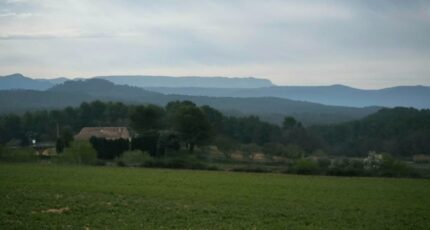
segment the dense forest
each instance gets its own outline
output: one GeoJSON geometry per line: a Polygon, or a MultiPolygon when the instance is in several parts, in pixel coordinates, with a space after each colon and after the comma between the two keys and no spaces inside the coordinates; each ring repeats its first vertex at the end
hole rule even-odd
{"type": "Polygon", "coordinates": [[[391,109],[382,109],[378,112],[360,120],[335,125],[331,125],[312,127],[311,130],[324,140],[324,144],[328,147],[330,153],[338,155],[361,156],[370,150],[388,153],[399,156],[408,156],[420,154],[430,154],[430,110],[427,109],[419,110],[412,108],[406,108],[398,107],[391,109]]]}
{"type": "MultiPolygon", "coordinates": [[[[31,138],[43,142],[55,142],[59,133],[61,141],[66,145],[82,127],[99,126],[128,126],[137,137],[148,138],[156,143],[162,141],[167,136],[176,143],[166,143],[171,146],[181,146],[192,152],[196,146],[216,145],[221,151],[233,151],[237,149],[251,149],[251,151],[294,158],[306,155],[318,154],[344,156],[366,156],[369,151],[384,152],[403,157],[409,157],[415,154],[430,154],[430,146],[428,142],[430,136],[430,111],[406,108],[383,109],[378,112],[360,120],[333,125],[326,125],[306,127],[291,117],[285,117],[282,127],[262,121],[257,116],[245,116],[241,117],[227,116],[207,105],[199,106],[189,101],[173,101],[162,107],[155,105],[128,105],[117,102],[107,102],[96,101],[89,103],[83,103],[77,108],[70,107],[60,110],[48,110],[29,112],[19,115],[12,114],[0,116],[0,144],[29,145],[31,138]]],[[[153,149],[151,154],[158,154],[165,149],[153,149]]]]}

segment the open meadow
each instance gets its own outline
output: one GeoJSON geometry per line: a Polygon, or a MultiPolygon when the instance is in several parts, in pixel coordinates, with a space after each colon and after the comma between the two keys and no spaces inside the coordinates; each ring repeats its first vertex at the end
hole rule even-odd
{"type": "Polygon", "coordinates": [[[241,229],[430,229],[430,181],[421,179],[359,178],[270,174],[155,169],[106,167],[74,166],[51,164],[12,164],[0,163],[0,229],[158,229],[241,229]]]}

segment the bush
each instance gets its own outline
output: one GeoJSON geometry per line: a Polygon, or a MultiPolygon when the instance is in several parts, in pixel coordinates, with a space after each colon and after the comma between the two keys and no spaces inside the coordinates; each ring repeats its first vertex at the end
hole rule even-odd
{"type": "Polygon", "coordinates": [[[255,166],[247,166],[245,167],[235,167],[231,169],[230,170],[230,171],[239,172],[248,172],[263,173],[267,173],[272,171],[268,169],[263,167],[255,166]]]}
{"type": "Polygon", "coordinates": [[[219,169],[214,166],[209,166],[201,162],[194,158],[190,157],[172,157],[170,158],[153,158],[149,160],[144,162],[144,167],[159,168],[165,168],[186,169],[191,169],[210,170],[215,170],[219,169]]]}
{"type": "Polygon", "coordinates": [[[244,144],[240,146],[240,149],[244,154],[249,155],[256,152],[262,152],[262,148],[258,145],[254,143],[250,143],[252,144],[244,144]]]}
{"type": "Polygon", "coordinates": [[[96,150],[92,147],[90,143],[86,141],[74,141],[69,148],[64,149],[63,153],[58,155],[57,160],[57,162],[61,163],[80,164],[96,164],[97,162],[97,154],[96,150]]]}
{"type": "Polygon", "coordinates": [[[291,167],[290,173],[291,172],[293,172],[299,174],[316,174],[320,173],[320,168],[317,162],[314,161],[309,159],[299,159],[301,160],[297,160],[291,167]]]}
{"type": "Polygon", "coordinates": [[[8,148],[0,146],[0,159],[1,161],[14,162],[33,162],[39,160],[39,157],[35,154],[35,150],[31,148],[27,147],[8,148]]]}
{"type": "Polygon", "coordinates": [[[100,138],[92,137],[90,140],[91,146],[95,149],[97,154],[97,158],[102,159],[108,160],[112,160],[121,155],[121,154],[129,149],[129,141],[125,139],[108,140],[104,138],[100,138]]]}
{"type": "Polygon", "coordinates": [[[346,159],[337,159],[332,161],[328,169],[328,170],[327,174],[331,175],[340,176],[355,176],[366,175],[364,168],[364,164],[362,160],[349,159],[345,158],[346,159]]]}
{"type": "Polygon", "coordinates": [[[331,164],[331,160],[328,158],[318,158],[317,162],[318,162],[319,167],[322,169],[327,170],[328,168],[331,164]]]}
{"type": "Polygon", "coordinates": [[[148,131],[144,133],[143,133],[137,137],[133,138],[131,144],[131,149],[134,150],[139,150],[147,152],[152,156],[156,156],[158,152],[158,144],[160,137],[160,135],[155,131],[148,131]]]}
{"type": "Polygon", "coordinates": [[[64,141],[60,138],[58,138],[56,142],[56,144],[55,148],[57,153],[62,153],[65,147],[64,141]]]}
{"type": "Polygon", "coordinates": [[[284,153],[286,157],[293,159],[297,159],[306,155],[306,151],[305,151],[299,146],[294,144],[290,144],[285,147],[285,153],[284,153]]]}
{"type": "MultiPolygon", "coordinates": [[[[367,157],[364,160],[364,166],[365,170],[370,172],[379,170],[382,164],[383,160],[383,154],[379,154],[373,151],[372,151],[370,152],[369,152],[367,157]]],[[[386,153],[385,155],[387,155],[386,153]]]]}
{"type": "Polygon", "coordinates": [[[286,156],[287,151],[288,151],[285,145],[278,143],[268,143],[263,146],[263,152],[266,154],[274,156],[286,156]]]}
{"type": "Polygon", "coordinates": [[[216,147],[221,151],[225,153],[233,152],[238,145],[234,140],[228,137],[222,136],[217,136],[214,140],[213,142],[216,147]]]}
{"type": "Polygon", "coordinates": [[[413,155],[413,161],[416,163],[423,164],[430,163],[430,156],[428,155],[421,154],[417,155],[413,155]]]}
{"type": "Polygon", "coordinates": [[[165,131],[160,131],[160,135],[158,139],[158,149],[157,156],[163,156],[168,153],[173,151],[174,152],[179,152],[181,147],[180,142],[180,134],[175,131],[167,130],[163,130],[165,131]]]}
{"type": "Polygon", "coordinates": [[[404,162],[394,158],[390,155],[386,153],[378,154],[374,152],[370,152],[368,157],[364,160],[366,172],[370,175],[376,176],[395,177],[408,177],[412,176],[414,177],[419,176],[413,169],[404,162]]]}
{"type": "Polygon", "coordinates": [[[141,150],[135,150],[133,151],[128,151],[124,152],[121,156],[116,159],[117,164],[120,166],[126,166],[137,167],[142,166],[147,162],[151,160],[152,160],[152,158],[148,153],[140,151],[141,150]]]}
{"type": "Polygon", "coordinates": [[[388,155],[384,155],[383,158],[378,175],[382,176],[393,177],[401,177],[410,176],[414,174],[413,169],[406,164],[405,162],[397,160],[392,157],[388,155]]]}

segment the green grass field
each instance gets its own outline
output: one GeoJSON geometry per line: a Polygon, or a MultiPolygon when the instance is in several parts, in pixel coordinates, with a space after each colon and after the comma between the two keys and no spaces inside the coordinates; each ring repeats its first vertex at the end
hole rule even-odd
{"type": "Polygon", "coordinates": [[[430,229],[430,180],[409,179],[357,178],[244,173],[152,169],[134,168],[69,166],[49,164],[2,164],[0,166],[0,229],[161,229],[301,229],[430,229]]]}

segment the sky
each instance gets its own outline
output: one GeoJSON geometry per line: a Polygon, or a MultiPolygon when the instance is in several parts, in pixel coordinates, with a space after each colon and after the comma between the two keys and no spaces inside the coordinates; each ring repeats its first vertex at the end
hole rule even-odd
{"type": "Polygon", "coordinates": [[[321,85],[342,84],[362,88],[380,88],[398,85],[430,85],[430,1],[376,0],[349,1],[339,0],[316,1],[290,0],[151,0],[0,0],[0,75],[20,73],[33,78],[76,77],[87,77],[105,75],[150,75],[251,77],[266,78],[279,85],[321,85]]]}

